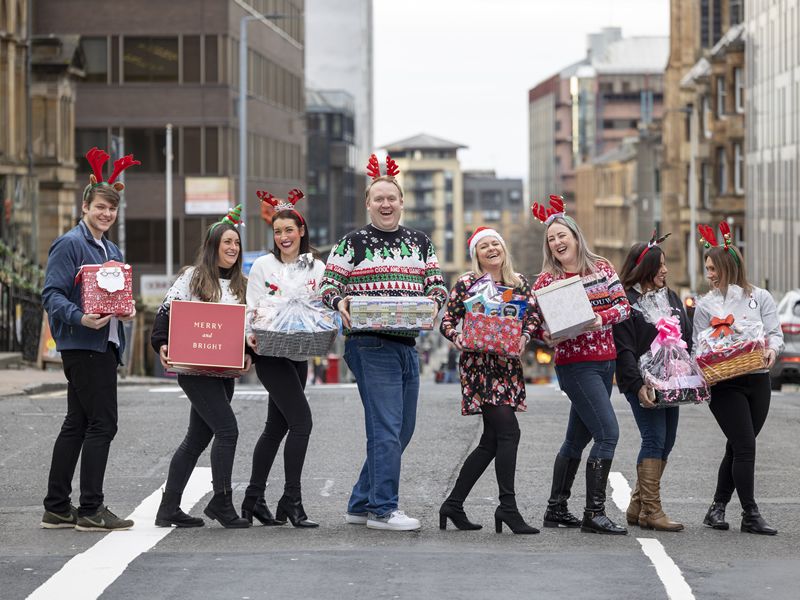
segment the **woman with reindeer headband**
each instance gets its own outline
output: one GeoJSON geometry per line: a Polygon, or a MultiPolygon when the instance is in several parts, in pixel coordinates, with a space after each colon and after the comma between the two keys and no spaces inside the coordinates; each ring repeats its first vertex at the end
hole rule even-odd
{"type": "Polygon", "coordinates": [[[748,282],[742,255],[732,242],[729,224],[724,220],[718,225],[723,238],[720,245],[712,228],[706,225],[698,225],[705,251],[704,255],[706,276],[712,289],[709,295],[699,301],[694,316],[694,340],[696,346],[699,333],[711,326],[712,318],[726,316],[710,314],[705,300],[716,295],[730,297],[725,306],[734,322],[752,321],[762,323],[767,344],[764,369],[722,381],[710,386],[711,396],[710,409],[727,440],[725,453],[720,464],[713,501],[703,521],[704,525],[719,530],[729,530],[729,524],[725,520],[725,508],[736,490],[742,509],[741,531],[755,534],[774,535],[778,532],[766,522],[760,513],[754,497],[756,439],[767,418],[771,395],[771,385],[768,371],[785,346],[775,303],[770,293],[748,282]],[[731,286],[737,286],[743,292],[739,301],[734,301],[731,286]]]}
{"type": "Polygon", "coordinates": [[[54,446],[41,526],[45,528],[73,528],[83,531],[108,531],[129,529],[134,523],[116,516],[104,505],[103,482],[110,446],[117,430],[117,368],[124,351],[126,341],[121,321],[134,319],[135,312],[125,316],[84,314],[81,308],[81,285],[74,282],[81,265],[124,261],[120,249],[105,236],[116,220],[123,183],[115,180],[128,167],[141,164],[130,154],[115,161],[113,172],[107,181],[103,181],[103,166],[110,158],[107,153],[94,147],[85,154],[93,172],[82,196],[82,217],[77,226],[54,241],[50,248],[42,299],[56,347],[61,354],[64,371],[68,382],[67,413],[54,446]],[[80,455],[81,462],[80,483],[80,507],[75,509],[70,500],[72,479],[80,455]]]}
{"type": "MultiPolygon", "coordinates": [[[[366,446],[367,456],[348,503],[346,522],[383,530],[403,531],[420,529],[420,520],[408,516],[398,508],[401,457],[414,432],[419,388],[419,363],[415,346],[416,332],[347,332],[344,359],[355,376],[365,412],[366,446]]],[[[345,236],[334,247],[329,256],[322,285],[323,302],[340,313],[346,327],[350,326],[349,299],[354,295],[427,297],[434,301],[437,313],[447,299],[447,292],[432,242],[425,234],[399,225],[404,197],[396,177],[399,172],[396,162],[387,156],[386,175],[381,175],[377,157],[372,154],[366,172],[373,178],[366,191],[366,207],[371,223],[345,236]]]]}
{"type": "MultiPolygon", "coordinates": [[[[663,512],[660,495],[660,482],[676,437],[680,408],[676,406],[657,410],[639,368],[640,358],[648,351],[660,332],[656,326],[647,321],[639,310],[633,310],[630,318],[613,326],[614,341],[617,349],[616,370],[617,384],[630,405],[641,437],[641,443],[637,461],[637,479],[626,514],[627,523],[661,531],[679,531],[684,528],[682,524],[671,521],[663,512]]],[[[670,234],[659,237],[655,231],[648,243],[638,242],[632,245],[626,258],[620,275],[629,303],[633,306],[648,292],[665,289],[677,333],[679,328],[680,338],[691,352],[692,326],[681,301],[675,292],[667,288],[667,268],[664,253],[660,245],[670,234]]]]}
{"type": "MultiPolygon", "coordinates": [[[[238,437],[237,421],[231,406],[234,389],[235,379],[202,375],[178,374],[178,382],[188,398],[191,406],[188,429],[184,438],[171,460],[167,480],[155,522],[158,527],[199,527],[205,523],[202,519],[189,516],[180,507],[181,497],[199,457],[213,439],[210,456],[214,495],[203,512],[210,518],[218,521],[224,528],[245,528],[249,526],[248,521],[238,516],[232,502],[231,476],[238,437]]],[[[167,370],[169,320],[172,300],[195,301],[244,305],[247,281],[242,271],[242,258],[239,233],[241,204],[208,229],[194,265],[185,267],[167,293],[157,312],[151,335],[151,345],[158,354],[163,367],[167,370]]],[[[246,354],[243,374],[251,367],[251,357],[246,354]]]]}
{"type": "Polygon", "coordinates": [[[576,275],[580,277],[596,316],[595,321],[588,330],[571,339],[552,340],[546,330],[543,336],[545,341],[555,346],[555,370],[561,388],[570,399],[571,406],[565,439],[555,459],[551,492],[544,518],[544,527],[580,527],[583,532],[623,535],[628,531],[612,522],[605,513],[606,485],[619,434],[619,428],[610,400],[616,355],[612,326],[628,318],[630,308],[625,292],[611,263],[591,251],[578,224],[565,213],[563,198],[550,195],[550,209],[535,203],[532,208],[533,216],[545,225],[542,272],[534,284],[534,289],[539,289],[557,281],[576,275]],[[586,466],[586,503],[582,522],[568,511],[567,503],[583,450],[594,439],[586,466]]]}
{"type": "MultiPolygon", "coordinates": [[[[311,528],[319,525],[307,517],[302,504],[301,477],[312,426],[312,415],[304,390],[308,373],[308,360],[299,361],[281,357],[256,355],[255,366],[258,377],[269,393],[266,425],[254,449],[251,476],[242,505],[242,514],[251,524],[254,517],[264,525],[280,525],[289,520],[294,527],[311,528]],[[265,501],[266,482],[281,443],[285,436],[284,469],[285,475],[284,492],[278,503],[274,518],[265,501]]],[[[257,191],[258,199],[274,209],[272,224],[274,244],[272,252],[256,259],[250,271],[247,289],[248,324],[252,325],[252,317],[261,299],[266,295],[280,295],[284,293],[278,284],[287,272],[287,265],[300,266],[297,275],[308,289],[316,292],[322,280],[325,264],[313,258],[306,221],[294,206],[305,195],[298,189],[292,189],[284,201],[267,192],[257,191]]],[[[248,335],[248,342],[254,349],[255,339],[248,335]]]]}

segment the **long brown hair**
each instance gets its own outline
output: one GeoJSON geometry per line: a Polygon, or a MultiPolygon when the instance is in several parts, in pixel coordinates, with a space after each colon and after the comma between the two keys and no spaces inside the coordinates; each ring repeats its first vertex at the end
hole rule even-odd
{"type": "MultiPolygon", "coordinates": [[[[223,234],[228,231],[234,231],[239,236],[238,229],[229,223],[219,222],[211,226],[207,232],[194,265],[195,269],[190,284],[190,292],[205,302],[219,302],[221,298],[221,288],[219,283],[220,271],[218,264],[219,248],[223,234]]],[[[247,280],[242,270],[243,257],[241,248],[236,261],[231,268],[230,285],[230,290],[243,305],[246,300],[247,280]]]]}
{"type": "Polygon", "coordinates": [[[548,232],[550,227],[555,224],[560,224],[568,228],[572,233],[577,242],[577,253],[579,273],[581,276],[597,272],[597,262],[611,263],[603,257],[592,252],[589,248],[583,232],[575,220],[568,216],[563,217],[555,217],[552,222],[548,224],[545,232],[543,244],[543,257],[542,271],[546,272],[555,277],[563,277],[566,272],[558,259],[553,256],[548,241],[548,232]]]}
{"type": "Polygon", "coordinates": [[[712,247],[705,252],[703,260],[710,259],[716,271],[718,278],[718,288],[725,296],[727,293],[727,289],[729,285],[736,285],[742,288],[749,295],[752,291],[752,286],[747,279],[743,257],[736,246],[729,245],[727,249],[723,246],[712,247]]]}

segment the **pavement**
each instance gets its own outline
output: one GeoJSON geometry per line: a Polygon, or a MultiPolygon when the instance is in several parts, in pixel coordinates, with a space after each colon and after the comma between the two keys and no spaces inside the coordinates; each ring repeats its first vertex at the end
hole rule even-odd
{"type": "MultiPolygon", "coordinates": [[[[31,395],[67,389],[67,381],[63,371],[60,366],[49,366],[45,370],[23,363],[19,363],[8,368],[0,369],[0,398],[22,395],[31,395]]],[[[120,385],[157,385],[164,382],[165,378],[138,376],[128,376],[119,378],[120,385]]]]}

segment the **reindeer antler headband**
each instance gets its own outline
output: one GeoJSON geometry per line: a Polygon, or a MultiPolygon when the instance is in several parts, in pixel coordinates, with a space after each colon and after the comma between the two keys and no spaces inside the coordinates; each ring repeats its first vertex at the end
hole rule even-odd
{"type": "Polygon", "coordinates": [[[637,259],[635,264],[639,265],[649,250],[659,245],[671,235],[671,233],[667,233],[661,237],[657,237],[657,232],[654,228],[652,236],[650,240],[645,248],[641,253],[637,259]]]}
{"type": "MultiPolygon", "coordinates": [[[[731,254],[735,260],[737,264],[741,264],[739,258],[733,246],[730,228],[726,220],[719,222],[719,229],[722,235],[723,245],[723,249],[731,254]]],[[[701,236],[700,240],[706,249],[720,246],[717,239],[713,228],[707,225],[699,224],[698,229],[701,236]]]]}
{"type": "MultiPolygon", "coordinates": [[[[369,162],[366,168],[367,170],[367,175],[371,177],[373,180],[381,177],[379,161],[376,155],[372,154],[369,159],[369,162]]],[[[396,177],[400,171],[396,162],[387,154],[386,161],[386,176],[391,177],[396,177]]]]}
{"type": "Polygon", "coordinates": [[[124,183],[115,181],[116,179],[123,171],[132,166],[141,164],[141,162],[133,159],[133,154],[126,155],[118,159],[114,162],[114,168],[111,175],[107,181],[103,181],[103,166],[110,157],[108,153],[93,146],[86,154],[85,157],[90,164],[93,172],[90,176],[90,182],[84,190],[83,199],[85,200],[90,190],[95,187],[102,185],[110,186],[119,193],[125,188],[124,183]]]}
{"type": "Polygon", "coordinates": [[[275,208],[276,213],[283,211],[289,211],[298,216],[302,224],[305,225],[305,221],[302,215],[296,210],[295,206],[298,201],[304,197],[304,193],[299,189],[295,188],[290,190],[286,200],[277,198],[267,191],[257,191],[256,194],[261,201],[266,203],[275,208]]]}
{"type": "Polygon", "coordinates": [[[565,210],[564,200],[562,196],[556,195],[549,195],[550,205],[550,209],[541,204],[534,202],[531,208],[532,215],[537,220],[541,222],[548,227],[556,217],[567,218],[565,210]]]}

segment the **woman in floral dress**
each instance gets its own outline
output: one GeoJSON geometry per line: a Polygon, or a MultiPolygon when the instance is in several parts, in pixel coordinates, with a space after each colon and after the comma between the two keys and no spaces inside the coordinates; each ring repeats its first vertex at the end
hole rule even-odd
{"type": "MultiPolygon", "coordinates": [[[[462,351],[459,367],[462,390],[462,415],[482,414],[484,429],[478,445],[464,462],[453,490],[440,508],[440,528],[445,529],[448,517],[458,529],[479,529],[483,526],[469,522],[462,505],[474,485],[494,458],[500,503],[495,512],[496,531],[501,532],[503,521],[515,533],[538,533],[538,529],[528,526],[517,509],[514,487],[517,451],[520,435],[516,412],[525,410],[525,384],[520,360],[478,352],[462,351]]],[[[459,349],[463,350],[460,333],[456,328],[466,313],[464,302],[471,295],[468,291],[476,280],[488,272],[496,284],[513,289],[513,294],[523,296],[532,304],[531,287],[523,276],[515,272],[503,238],[493,229],[480,227],[468,241],[473,270],[461,276],[451,291],[440,329],[441,333],[459,349]]],[[[521,354],[540,322],[535,309],[529,307],[525,314],[519,348],[521,354]]]]}

